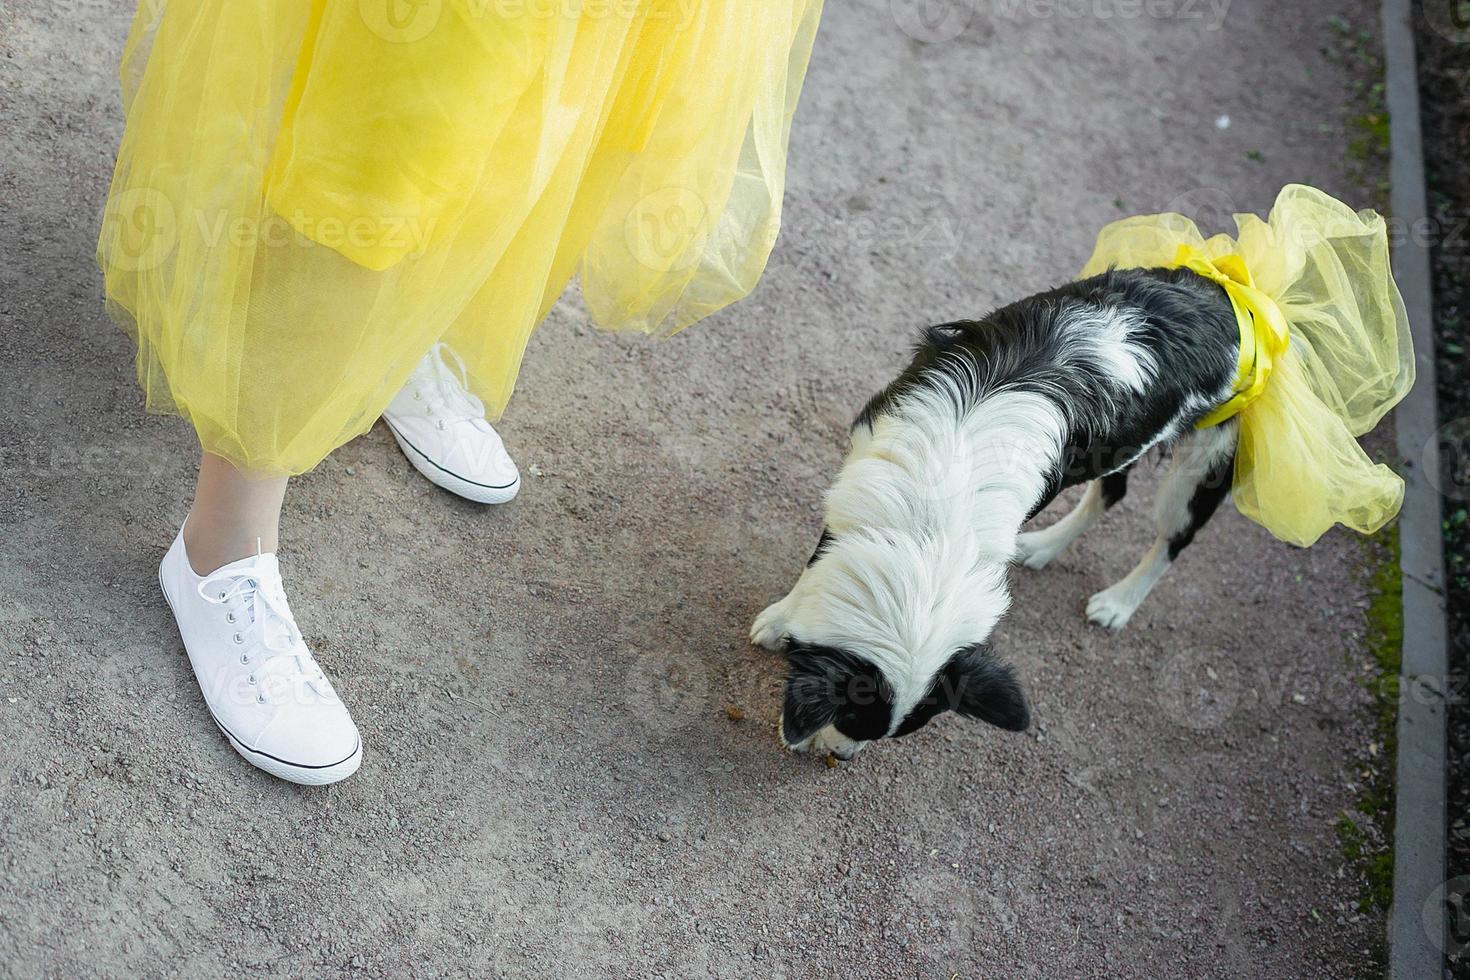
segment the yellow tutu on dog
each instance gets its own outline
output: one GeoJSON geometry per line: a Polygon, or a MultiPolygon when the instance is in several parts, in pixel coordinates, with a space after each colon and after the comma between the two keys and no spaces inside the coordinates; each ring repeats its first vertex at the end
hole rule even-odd
{"type": "Polygon", "coordinates": [[[1235,397],[1200,425],[1219,424],[1234,416],[1240,427],[1232,493],[1237,509],[1280,539],[1303,547],[1311,544],[1336,522],[1363,533],[1375,532],[1398,513],[1404,482],[1387,465],[1372,463],[1355,438],[1371,430],[1413,385],[1415,368],[1405,309],[1391,274],[1385,221],[1373,211],[1356,212],[1323,192],[1303,185],[1289,185],[1281,191],[1266,221],[1252,214],[1236,214],[1238,233],[1204,239],[1193,222],[1176,213],[1122,219],[1105,227],[1081,275],[1087,277],[1115,267],[1188,267],[1220,283],[1230,297],[1241,326],[1241,363],[1235,397]]]}
{"type": "Polygon", "coordinates": [[[593,320],[608,328],[670,333],[745,295],[759,278],[779,228],[789,127],[816,30],[822,0],[196,0],[140,3],[121,69],[127,120],[98,247],[109,307],[137,339],[139,373],[150,408],[189,416],[205,448],[256,472],[300,473],[373,423],[426,349],[446,339],[468,365],[470,385],[496,416],[508,400],[529,335],[576,272],[593,320]]]}

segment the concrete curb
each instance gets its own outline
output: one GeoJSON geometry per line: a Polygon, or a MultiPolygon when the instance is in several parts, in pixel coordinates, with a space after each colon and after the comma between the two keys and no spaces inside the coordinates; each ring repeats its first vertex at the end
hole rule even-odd
{"type": "MultiPolygon", "coordinates": [[[[1417,382],[1395,412],[1398,451],[1407,490],[1399,523],[1403,596],[1403,652],[1398,703],[1393,899],[1389,927],[1391,978],[1421,980],[1442,975],[1445,935],[1426,921],[1425,908],[1445,882],[1446,808],[1445,690],[1447,646],[1446,610],[1444,605],[1441,500],[1436,484],[1439,468],[1431,278],[1427,245],[1404,233],[1394,248],[1395,276],[1405,302],[1416,354],[1417,382]]],[[[1410,0],[1385,0],[1383,7],[1386,99],[1390,120],[1391,209],[1397,228],[1427,228],[1417,69],[1410,0]]]]}

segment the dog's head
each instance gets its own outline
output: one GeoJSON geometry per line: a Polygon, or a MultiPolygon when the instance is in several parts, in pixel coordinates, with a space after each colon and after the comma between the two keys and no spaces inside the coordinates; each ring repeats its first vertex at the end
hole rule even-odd
{"type": "Polygon", "coordinates": [[[953,711],[1015,732],[1029,727],[1029,712],[1023,692],[1011,668],[996,659],[987,643],[978,643],[958,650],[929,674],[916,677],[912,671],[890,673],[873,660],[852,651],[790,640],[785,650],[790,666],[781,725],[781,741],[790,749],[851,759],[867,742],[886,737],[898,737],[917,731],[942,712],[953,711]]]}
{"type": "Polygon", "coordinates": [[[783,650],[790,664],[780,737],[788,748],[851,758],[867,742],[914,733],[943,711],[952,711],[1014,731],[1029,726],[1028,707],[1013,671],[995,657],[987,641],[1010,603],[1006,578],[1017,526],[1022,522],[1032,488],[1016,486],[999,467],[988,464],[990,454],[971,452],[974,440],[952,398],[910,396],[925,403],[905,414],[886,414],[854,426],[852,450],[828,496],[823,534],[817,550],[790,593],[759,616],[752,637],[766,648],[783,650]]]}

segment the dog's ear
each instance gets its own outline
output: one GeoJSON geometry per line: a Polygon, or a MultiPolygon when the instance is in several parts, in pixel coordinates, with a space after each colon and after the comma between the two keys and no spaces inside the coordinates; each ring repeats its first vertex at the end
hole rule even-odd
{"type": "Polygon", "coordinates": [[[892,693],[880,670],[868,660],[840,648],[789,641],[785,652],[792,669],[787,681],[782,723],[782,736],[787,745],[797,745],[830,724],[850,740],[867,741],[883,737],[890,728],[892,693]]]}
{"type": "Polygon", "coordinates": [[[826,655],[826,651],[789,641],[785,650],[791,670],[786,683],[781,732],[783,740],[789,745],[798,745],[832,722],[839,707],[839,693],[846,683],[843,662],[826,655]]]}
{"type": "Polygon", "coordinates": [[[955,654],[945,667],[944,685],[948,688],[950,706],[960,714],[984,721],[1006,730],[1021,731],[1029,727],[1029,710],[1019,682],[1010,666],[996,659],[989,645],[982,643],[962,650],[955,654]]]}

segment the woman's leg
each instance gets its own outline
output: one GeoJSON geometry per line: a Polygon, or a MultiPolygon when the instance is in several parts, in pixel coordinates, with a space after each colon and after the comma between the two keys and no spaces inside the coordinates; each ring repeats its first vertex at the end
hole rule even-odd
{"type": "Polygon", "coordinates": [[[432,483],[467,500],[484,504],[502,504],[516,497],[522,480],[498,433],[485,417],[485,404],[468,390],[468,374],[464,361],[445,342],[436,343],[420,361],[406,383],[384,412],[382,418],[412,465],[432,483]]]}
{"type": "Polygon", "coordinates": [[[193,505],[184,531],[185,545],[191,565],[198,574],[205,575],[231,562],[257,554],[275,553],[278,546],[280,513],[288,478],[254,475],[240,470],[223,458],[206,452],[201,457],[193,505]]]}
{"type": "Polygon", "coordinates": [[[205,453],[200,464],[195,499],[185,526],[163,559],[158,576],[211,714],[239,754],[264,771],[301,784],[326,784],[348,777],[358,768],[362,757],[361,739],[351,717],[308,648],[290,610],[276,555],[279,517],[288,478],[262,476],[241,471],[225,459],[205,453]]]}

